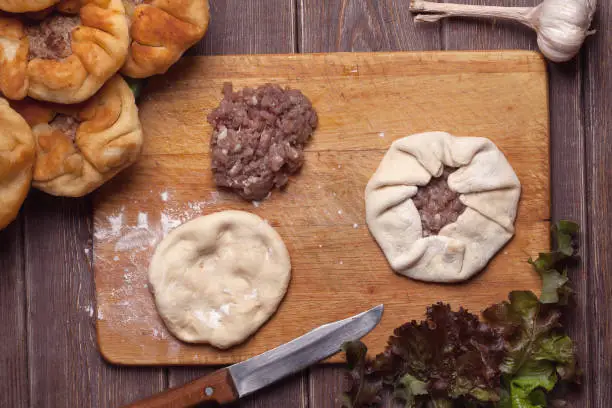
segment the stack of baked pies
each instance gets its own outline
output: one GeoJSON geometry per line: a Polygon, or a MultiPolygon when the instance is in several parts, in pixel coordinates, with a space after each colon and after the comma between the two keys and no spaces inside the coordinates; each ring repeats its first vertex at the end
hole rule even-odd
{"type": "Polygon", "coordinates": [[[192,46],[205,35],[209,19],[208,0],[0,0],[0,229],[9,224],[16,216],[31,185],[52,195],[78,197],[88,194],[137,160],[143,144],[143,135],[134,95],[119,73],[134,78],[143,78],[164,73],[192,46]]]}

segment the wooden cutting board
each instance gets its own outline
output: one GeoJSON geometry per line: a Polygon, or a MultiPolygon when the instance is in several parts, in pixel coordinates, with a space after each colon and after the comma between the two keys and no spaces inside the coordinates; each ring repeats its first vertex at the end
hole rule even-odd
{"type": "MultiPolygon", "coordinates": [[[[394,327],[423,316],[426,306],[441,300],[476,312],[505,298],[511,289],[540,289],[539,279],[526,260],[549,247],[550,192],[547,81],[545,62],[534,52],[487,52],[347,53],[336,54],[239,56],[185,58],[166,75],[151,79],[143,94],[139,109],[146,136],[146,146],[140,162],[101,189],[95,198],[94,255],[99,345],[104,358],[114,363],[136,365],[217,364],[234,363],[273,348],[327,322],[339,320],[384,302],[385,312],[381,323],[365,340],[373,354],[382,351],[394,327]],[[515,237],[493,260],[487,269],[467,283],[458,285],[425,284],[394,274],[365,226],[363,190],[393,139],[428,130],[444,130],[454,134],[490,137],[508,157],[523,185],[515,237]],[[188,345],[174,339],[158,317],[145,275],[156,243],[172,227],[200,215],[228,209],[251,211],[269,221],[285,240],[292,258],[293,270],[289,292],[275,316],[245,344],[222,352],[205,345],[188,345]],[[244,202],[231,193],[217,191],[211,178],[209,148],[210,129],[205,117],[219,102],[223,82],[232,81],[237,88],[272,82],[300,89],[311,99],[320,117],[320,125],[307,149],[306,165],[300,175],[293,178],[285,192],[275,192],[263,203],[244,202]]],[[[342,361],[339,354],[328,361],[342,361]]]]}

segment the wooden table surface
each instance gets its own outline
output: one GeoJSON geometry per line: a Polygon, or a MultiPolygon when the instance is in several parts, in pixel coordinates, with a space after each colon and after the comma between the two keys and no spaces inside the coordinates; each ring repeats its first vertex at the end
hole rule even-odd
{"type": "MultiPolygon", "coordinates": [[[[89,199],[74,200],[53,198],[34,191],[28,199],[18,220],[0,234],[0,407],[115,407],[183,383],[203,373],[207,369],[182,368],[127,368],[108,365],[101,358],[96,346],[94,286],[89,256],[91,245],[91,203],[89,199]]],[[[612,5],[609,0],[601,0],[595,23],[596,35],[588,39],[580,55],[570,63],[549,66],[550,80],[552,187],[553,219],[574,219],[583,226],[582,243],[583,265],[571,274],[577,294],[577,305],[568,322],[576,343],[585,375],[583,388],[575,407],[610,407],[612,396],[612,272],[612,213],[608,210],[612,199],[612,181],[608,159],[612,150],[612,5]]],[[[525,28],[500,22],[452,21],[426,26],[415,25],[408,10],[408,0],[211,0],[212,21],[207,37],[190,53],[195,54],[301,53],[341,51],[495,49],[536,49],[535,35],[525,28]]],[[[339,367],[314,367],[235,405],[243,407],[336,407],[345,380],[339,367]]],[[[522,6],[536,5],[539,0],[478,0],[479,3],[522,6]]]]}

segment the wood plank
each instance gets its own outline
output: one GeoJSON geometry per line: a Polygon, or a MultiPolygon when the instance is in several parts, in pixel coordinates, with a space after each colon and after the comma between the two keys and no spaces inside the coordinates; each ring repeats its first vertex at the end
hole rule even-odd
{"type": "MultiPolygon", "coordinates": [[[[582,224],[582,257],[589,260],[589,251],[586,238],[587,225],[586,208],[585,166],[586,162],[581,98],[582,90],[582,68],[579,58],[567,64],[548,64],[549,74],[549,82],[551,142],[552,210],[553,220],[566,219],[574,220],[582,224]]],[[[443,27],[443,41],[446,49],[452,50],[469,49],[537,49],[535,33],[520,25],[501,21],[456,19],[445,20],[443,27]]],[[[585,372],[585,384],[589,384],[593,381],[591,377],[589,347],[589,337],[591,332],[585,324],[589,315],[588,275],[586,264],[572,272],[572,281],[577,294],[577,303],[568,316],[568,328],[572,336],[576,341],[577,352],[585,372]]],[[[465,3],[527,7],[539,4],[538,0],[464,0],[465,3]]],[[[588,385],[578,394],[571,397],[578,406],[588,407],[592,396],[588,385]]]]}
{"type": "Polygon", "coordinates": [[[346,378],[346,368],[342,365],[329,365],[323,366],[319,365],[310,368],[309,395],[309,408],[335,408],[341,405],[342,399],[342,393],[349,387],[346,378]]]}
{"type": "MultiPolygon", "coordinates": [[[[211,22],[207,36],[190,51],[189,55],[249,54],[258,53],[289,53],[296,52],[296,13],[294,0],[211,0],[211,22]]],[[[265,389],[263,393],[252,396],[238,405],[245,407],[302,406],[297,403],[305,397],[303,383],[307,382],[307,374],[302,374],[265,389]]],[[[174,387],[188,382],[210,371],[206,368],[182,368],[174,367],[169,369],[169,386],[174,387]]]]}
{"type": "Polygon", "coordinates": [[[283,193],[274,193],[270,199],[259,204],[246,203],[233,194],[218,192],[213,182],[203,117],[219,101],[220,72],[239,86],[257,84],[262,75],[247,76],[235,64],[246,57],[206,57],[187,62],[189,74],[177,69],[164,78],[152,81],[140,107],[145,131],[150,137],[141,160],[131,170],[104,187],[95,199],[95,275],[99,303],[105,317],[97,325],[102,353],[113,362],[127,364],[216,364],[236,362],[292,339],[321,324],[348,317],[384,301],[388,308],[380,325],[369,336],[372,353],[381,352],[392,329],[408,319],[421,318],[426,306],[441,299],[478,310],[507,297],[520,275],[526,288],[539,288],[539,279],[525,259],[548,246],[548,220],[550,216],[546,73],[542,61],[531,52],[521,53],[410,53],[301,55],[289,58],[285,56],[248,56],[245,72],[257,67],[266,73],[276,66],[275,80],[289,83],[311,97],[320,117],[320,127],[307,149],[305,167],[283,193]],[[523,185],[515,238],[492,261],[486,271],[466,285],[424,285],[392,273],[386,261],[364,224],[364,188],[391,142],[398,137],[434,128],[448,130],[457,135],[489,136],[506,155],[523,185]],[[265,218],[283,236],[292,256],[293,272],[291,287],[277,314],[249,342],[226,351],[180,343],[166,331],[157,314],[146,283],[149,260],[156,243],[167,232],[169,219],[180,223],[199,215],[227,209],[249,210],[265,218]],[[406,120],[401,112],[418,108],[419,115],[406,120]],[[112,228],[117,217],[121,220],[116,231],[112,228]],[[146,214],[146,226],[137,226],[146,214]],[[403,89],[415,90],[408,98],[403,89]],[[169,194],[167,202],[161,197],[162,192],[169,194]],[[355,282],[354,274],[365,277],[355,282]],[[437,72],[438,67],[445,67],[446,72],[437,72]]]}
{"type": "Polygon", "coordinates": [[[589,385],[593,380],[590,367],[593,361],[589,348],[591,331],[588,327],[590,303],[589,286],[592,281],[586,261],[590,258],[590,251],[588,243],[588,226],[586,192],[586,162],[584,120],[584,111],[581,104],[582,86],[582,65],[579,59],[567,64],[549,64],[551,119],[551,164],[552,186],[552,212],[553,220],[569,219],[578,222],[581,226],[581,257],[585,262],[575,270],[571,271],[572,285],[576,293],[576,306],[568,310],[567,324],[570,335],[575,341],[580,364],[585,373],[584,388],[571,397],[576,406],[589,407],[593,396],[589,385]]]}
{"type": "MultiPolygon", "coordinates": [[[[306,388],[308,383],[308,377],[306,371],[285,379],[280,382],[243,399],[236,403],[227,406],[227,408],[234,408],[238,407],[249,408],[288,407],[303,408],[307,407],[308,391],[306,388]]],[[[207,373],[214,371],[215,368],[172,368],[170,371],[170,387],[180,386],[200,377],[207,373]]]]}
{"type": "Polygon", "coordinates": [[[589,296],[591,302],[589,310],[590,324],[584,329],[591,332],[589,347],[591,362],[588,379],[592,395],[592,406],[598,408],[609,407],[612,399],[612,320],[612,278],[612,254],[610,250],[612,227],[612,216],[610,210],[610,203],[612,199],[612,174],[608,163],[612,149],[612,84],[610,71],[612,67],[612,5],[608,2],[598,2],[599,8],[594,27],[597,31],[595,35],[587,40],[585,56],[588,62],[585,73],[585,103],[583,107],[586,114],[587,170],[587,213],[589,217],[588,232],[589,252],[588,265],[590,289],[589,296]]]}
{"type": "Polygon", "coordinates": [[[95,327],[96,310],[92,272],[86,251],[91,251],[91,207],[88,199],[77,200],[57,199],[35,191],[29,198],[25,207],[25,270],[27,286],[27,302],[28,344],[31,406],[79,406],[96,407],[117,406],[161,390],[164,383],[163,369],[127,369],[111,367],[102,361],[97,349],[95,327]]]}
{"type": "Polygon", "coordinates": [[[23,219],[20,215],[10,226],[0,232],[0,325],[3,333],[0,337],[0,368],[2,366],[0,386],[0,407],[8,407],[23,408],[29,406],[28,391],[29,391],[28,374],[27,338],[25,309],[26,303],[24,273],[23,242],[23,219]]]}
{"type": "MultiPolygon", "coordinates": [[[[441,49],[440,28],[434,24],[417,27],[413,22],[405,0],[382,0],[375,2],[364,0],[356,0],[348,2],[340,0],[298,0],[298,47],[301,52],[366,51],[382,51],[437,50],[441,49]]],[[[310,392],[309,407],[314,408],[337,407],[341,392],[345,387],[344,368],[340,366],[332,367],[313,367],[310,372],[310,392]]],[[[386,395],[385,406],[391,406],[389,395],[386,395]]]]}
{"type": "MultiPolygon", "coordinates": [[[[536,50],[537,48],[535,32],[522,25],[502,20],[469,19],[446,19],[442,24],[442,39],[443,49],[450,50],[478,50],[501,49],[525,49],[536,50]]],[[[527,7],[539,4],[540,0],[453,0],[454,3],[461,3],[500,6],[510,6],[527,7]]],[[[422,23],[429,26],[429,23],[422,23]]],[[[452,2],[448,0],[444,2],[452,2]]]]}
{"type": "Polygon", "coordinates": [[[189,55],[251,54],[260,53],[289,53],[296,52],[296,37],[295,32],[296,16],[294,0],[209,0],[211,18],[209,28],[205,38],[189,51],[189,55]]]}
{"type": "Polygon", "coordinates": [[[439,29],[436,25],[417,27],[413,23],[405,0],[384,0],[376,1],[358,0],[354,1],[336,0],[298,0],[298,30],[299,51],[304,53],[350,51],[401,51],[438,50],[440,46],[439,29]]]}

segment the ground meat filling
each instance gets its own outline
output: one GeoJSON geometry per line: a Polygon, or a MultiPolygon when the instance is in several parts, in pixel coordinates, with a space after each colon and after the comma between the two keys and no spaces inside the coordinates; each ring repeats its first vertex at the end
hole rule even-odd
{"type": "MultiPolygon", "coordinates": [[[[123,2],[125,7],[127,16],[133,16],[135,9],[137,6],[145,3],[145,0],[124,0],[123,2]]],[[[129,24],[131,24],[131,20],[132,19],[128,18],[129,22],[129,24]]]]}
{"type": "Polygon", "coordinates": [[[60,131],[74,143],[76,139],[76,135],[80,123],[77,119],[72,116],[62,114],[58,114],[49,124],[53,129],[60,131]]]}
{"type": "Polygon", "coordinates": [[[433,178],[426,186],[419,187],[417,193],[412,199],[421,217],[422,223],[423,236],[426,237],[438,234],[441,229],[445,226],[456,221],[459,216],[463,213],[466,207],[459,199],[459,194],[449,188],[447,182],[448,176],[456,170],[455,168],[445,167],[442,176],[433,178]]]}
{"type": "Polygon", "coordinates": [[[71,45],[72,39],[71,33],[74,28],[80,25],[80,18],[76,16],[67,16],[57,14],[47,18],[40,23],[31,25],[26,28],[26,32],[29,40],[29,60],[37,58],[45,59],[60,60],[69,56],[73,53],[71,45]]]}
{"type": "Polygon", "coordinates": [[[232,92],[232,84],[224,84],[224,97],[220,105],[208,117],[208,121],[214,128],[211,144],[212,158],[212,167],[216,184],[234,190],[244,198],[250,200],[260,200],[266,197],[273,188],[286,186],[289,175],[296,173],[302,166],[304,161],[303,149],[318,124],[318,117],[310,102],[299,90],[283,89],[276,85],[267,84],[256,89],[246,88],[238,92],[232,92]]]}

